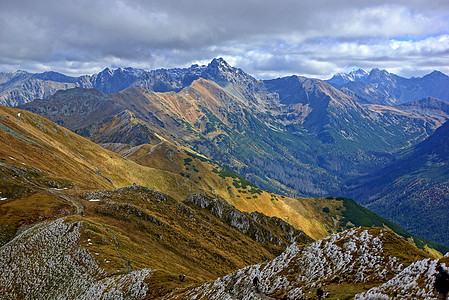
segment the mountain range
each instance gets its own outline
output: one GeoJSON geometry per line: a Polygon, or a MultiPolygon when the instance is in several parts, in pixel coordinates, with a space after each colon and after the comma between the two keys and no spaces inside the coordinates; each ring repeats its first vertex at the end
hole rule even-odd
{"type": "Polygon", "coordinates": [[[329,299],[387,299],[398,297],[423,299],[436,296],[431,288],[437,263],[449,263],[444,255],[448,250],[447,176],[449,103],[434,96],[445,89],[445,77],[436,72],[422,78],[410,78],[422,88],[409,89],[398,76],[377,70],[337,74],[330,82],[295,75],[271,80],[258,80],[217,57],[205,66],[194,65],[190,68],[147,71],[129,68],[104,71],[93,76],[71,77],[52,72],[37,74],[18,72],[1,74],[2,97],[11,103],[24,102],[17,108],[0,106],[0,288],[0,298],[86,298],[213,299],[234,298],[277,299],[311,297],[318,286],[323,286],[329,299]],[[347,86],[372,84],[376,78],[384,81],[378,91],[369,86],[371,101],[358,90],[350,90],[347,86]],[[404,101],[411,90],[425,97],[404,101]],[[25,100],[37,91],[42,99],[25,100]],[[256,288],[252,283],[256,275],[261,282],[256,288]],[[350,196],[366,208],[347,198],[334,195],[350,196]]]}
{"type": "MultiPolygon", "coordinates": [[[[188,86],[195,80],[202,78],[219,83],[228,81],[225,77],[219,77],[231,66],[226,66],[220,70],[223,60],[219,58],[214,60],[208,65],[193,65],[187,68],[160,69],[147,71],[131,67],[114,69],[106,68],[97,74],[74,77],[51,71],[40,73],[29,73],[25,71],[7,72],[0,72],[0,105],[15,106],[27,103],[37,99],[45,99],[57,91],[76,87],[87,88],[94,88],[105,93],[115,93],[130,87],[149,87],[156,92],[179,91],[188,86]]],[[[448,89],[449,77],[437,70],[422,77],[405,78],[392,73],[374,68],[369,72],[362,69],[357,69],[347,73],[337,73],[330,79],[326,81],[341,91],[350,95],[362,103],[395,105],[418,100],[429,96],[449,102],[448,89]]],[[[244,71],[240,69],[235,69],[243,75],[244,71]]],[[[240,76],[240,81],[246,76],[240,76]]]]}
{"type": "Polygon", "coordinates": [[[352,96],[362,103],[366,103],[392,105],[397,105],[422,99],[428,97],[433,97],[442,100],[449,101],[449,77],[439,71],[435,71],[422,77],[405,78],[374,67],[369,73],[362,69],[354,70],[348,73],[343,73],[337,74],[326,81],[336,87],[345,93],[352,96]]]}

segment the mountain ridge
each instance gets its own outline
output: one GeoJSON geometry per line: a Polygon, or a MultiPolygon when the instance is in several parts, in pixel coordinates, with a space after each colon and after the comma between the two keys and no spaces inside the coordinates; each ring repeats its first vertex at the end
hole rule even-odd
{"type": "Polygon", "coordinates": [[[429,96],[440,99],[445,101],[449,101],[448,94],[449,96],[449,76],[436,70],[428,74],[421,77],[417,77],[405,78],[374,67],[367,76],[359,77],[352,76],[350,74],[337,75],[326,81],[347,94],[357,98],[363,103],[397,105],[418,100],[429,96]]]}
{"type": "MultiPolygon", "coordinates": [[[[196,79],[203,78],[215,81],[226,80],[225,76],[221,78],[216,77],[217,73],[215,69],[219,68],[223,71],[231,68],[239,73],[245,74],[244,70],[232,68],[223,58],[215,58],[207,65],[193,65],[187,68],[158,69],[148,71],[131,67],[112,69],[108,67],[98,73],[74,77],[51,71],[40,73],[29,73],[25,71],[7,72],[0,72],[0,105],[17,106],[39,98],[46,98],[58,90],[77,87],[88,88],[95,88],[105,93],[115,93],[132,86],[150,87],[157,92],[178,91],[188,86],[196,79]]],[[[384,70],[374,69],[368,74],[362,68],[348,73],[337,73],[330,79],[325,81],[334,85],[346,93],[356,97],[359,101],[380,104],[398,104],[430,96],[447,100],[447,91],[432,84],[435,79],[441,83],[447,83],[448,76],[438,71],[434,71],[422,77],[413,77],[408,79],[389,73],[384,70]],[[372,91],[374,86],[383,88],[381,92],[372,91]],[[411,94],[412,98],[403,98],[411,94]],[[374,100],[380,96],[383,100],[374,100]],[[398,98],[397,93],[404,94],[398,98]],[[415,89],[416,91],[406,91],[415,89]]]]}

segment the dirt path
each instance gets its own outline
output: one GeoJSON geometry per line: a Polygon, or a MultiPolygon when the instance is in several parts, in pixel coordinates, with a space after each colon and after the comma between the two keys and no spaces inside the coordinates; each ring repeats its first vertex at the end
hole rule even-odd
{"type": "Polygon", "coordinates": [[[51,194],[58,197],[71,204],[76,208],[76,215],[83,215],[84,213],[84,207],[81,202],[76,196],[68,194],[66,191],[58,190],[51,188],[47,189],[41,188],[41,189],[46,191],[51,194]]]}
{"type": "Polygon", "coordinates": [[[126,273],[126,274],[131,272],[132,270],[132,268],[129,263],[124,257],[120,251],[119,248],[119,244],[114,233],[110,231],[102,224],[103,228],[109,233],[113,236],[114,241],[116,249],[126,268],[127,269],[123,272],[126,273]]]}

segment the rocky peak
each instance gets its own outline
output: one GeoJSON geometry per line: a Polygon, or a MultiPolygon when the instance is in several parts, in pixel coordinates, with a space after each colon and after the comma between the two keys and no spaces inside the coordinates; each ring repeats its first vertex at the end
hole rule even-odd
{"type": "Polygon", "coordinates": [[[343,85],[349,82],[365,82],[369,75],[369,73],[363,69],[359,68],[359,69],[352,70],[351,72],[347,73],[338,73],[334,75],[331,79],[327,80],[328,83],[335,85],[343,85]]]}
{"type": "Polygon", "coordinates": [[[392,76],[391,75],[391,74],[385,70],[381,70],[377,68],[373,68],[370,72],[368,77],[367,80],[368,81],[379,81],[384,80],[392,76]]]}
{"type": "Polygon", "coordinates": [[[32,76],[32,74],[22,70],[17,70],[19,71],[11,72],[0,72],[0,84],[5,84],[12,85],[16,82],[20,80],[24,80],[32,76]]]}
{"type": "Polygon", "coordinates": [[[213,68],[217,68],[221,70],[226,70],[226,69],[230,70],[233,69],[224,59],[220,57],[221,58],[214,58],[208,66],[208,67],[213,68]]]}
{"type": "Polygon", "coordinates": [[[229,81],[230,79],[235,78],[236,73],[238,73],[237,69],[231,66],[222,58],[214,58],[211,62],[202,73],[201,77],[217,82],[225,81],[229,81]]]}
{"type": "Polygon", "coordinates": [[[117,68],[115,71],[109,68],[105,68],[101,73],[95,74],[91,78],[91,82],[93,87],[105,93],[115,93],[120,91],[129,87],[136,81],[138,77],[145,73],[143,70],[131,68],[117,68]]]}
{"type": "Polygon", "coordinates": [[[310,238],[302,231],[295,228],[281,219],[274,217],[268,217],[263,214],[255,212],[250,214],[237,209],[223,199],[217,198],[212,198],[199,194],[192,194],[186,201],[209,211],[215,216],[241,232],[249,236],[256,241],[262,243],[271,243],[276,245],[280,245],[296,241],[301,242],[309,242],[310,238]]]}
{"type": "Polygon", "coordinates": [[[348,74],[351,80],[352,81],[361,82],[365,82],[369,74],[366,70],[360,68],[352,71],[348,74]]]}
{"type": "Polygon", "coordinates": [[[111,69],[107,67],[108,68],[106,68],[98,74],[100,78],[101,77],[106,77],[104,76],[112,77],[114,75],[114,71],[111,69]]]}

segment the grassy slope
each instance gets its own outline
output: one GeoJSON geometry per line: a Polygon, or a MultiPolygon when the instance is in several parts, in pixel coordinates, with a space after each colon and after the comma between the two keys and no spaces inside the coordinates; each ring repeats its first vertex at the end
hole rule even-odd
{"type": "MultiPolygon", "coordinates": [[[[90,142],[51,122],[31,113],[11,108],[2,107],[0,114],[1,125],[0,140],[4,146],[0,148],[0,161],[8,166],[15,168],[26,175],[13,175],[11,170],[3,168],[2,191],[4,197],[14,196],[9,191],[17,192],[23,190],[24,195],[40,189],[35,184],[45,187],[64,186],[68,188],[76,185],[78,191],[102,188],[116,188],[134,183],[163,191],[178,200],[182,200],[192,193],[204,191],[221,196],[239,209],[248,212],[259,211],[271,216],[277,216],[304,230],[308,235],[316,239],[324,237],[330,232],[337,230],[335,223],[339,217],[327,215],[322,212],[322,203],[330,202],[328,206],[336,206],[330,200],[296,199],[278,195],[260,190],[236,175],[195,156],[163,143],[153,147],[146,145],[135,148],[127,154],[129,160],[90,142]],[[23,177],[28,178],[26,184],[23,184],[23,177]]],[[[75,188],[68,191],[74,195],[75,188]]],[[[45,190],[39,190],[45,194],[45,190]]]]}
{"type": "Polygon", "coordinates": [[[84,191],[108,188],[115,188],[130,185],[134,183],[165,191],[169,195],[179,200],[183,200],[193,192],[201,192],[198,188],[180,175],[140,165],[124,158],[117,154],[109,151],[43,118],[29,112],[1,106],[0,113],[0,188],[0,209],[1,213],[0,220],[1,245],[12,238],[19,228],[47,219],[52,219],[81,211],[77,194],[84,191]],[[56,189],[65,189],[60,192],[56,189]]]}
{"type": "MultiPolygon", "coordinates": [[[[0,203],[0,232],[3,244],[12,238],[17,232],[44,220],[51,220],[72,214],[65,222],[82,222],[82,236],[80,241],[97,259],[101,266],[111,274],[120,274],[128,271],[128,265],[133,269],[148,268],[161,270],[151,284],[155,286],[165,282],[165,288],[180,285],[177,276],[184,272],[188,277],[186,284],[210,280],[244,266],[261,261],[262,257],[273,258],[273,248],[277,254],[282,250],[282,246],[260,244],[235,229],[229,227],[210,214],[182,205],[181,201],[192,193],[202,191],[196,184],[184,175],[140,165],[74,134],[67,130],[31,113],[15,109],[2,107],[0,111],[0,143],[0,159],[1,165],[0,190],[2,199],[0,203]],[[156,190],[161,190],[168,194],[162,200],[155,196],[129,193],[106,197],[112,203],[89,201],[83,197],[98,189],[112,189],[133,183],[149,186],[156,190]],[[143,217],[149,215],[166,225],[161,225],[143,217]],[[134,210],[128,211],[131,204],[134,210]]],[[[186,167],[191,156],[184,154],[186,167]]]]}
{"type": "Polygon", "coordinates": [[[20,168],[24,168],[24,172],[34,174],[34,181],[43,183],[55,180],[69,182],[67,185],[77,185],[80,190],[86,189],[113,188],[130,185],[134,183],[165,191],[170,195],[178,199],[188,196],[193,188],[182,177],[171,173],[137,164],[99,146],[43,118],[28,112],[6,107],[1,107],[0,112],[0,161],[9,166],[20,168]]]}
{"type": "MultiPolygon", "coordinates": [[[[12,238],[17,232],[42,220],[50,220],[69,215],[67,222],[82,221],[84,225],[81,241],[99,261],[100,265],[112,274],[119,274],[127,271],[127,263],[134,269],[147,268],[162,270],[157,280],[179,284],[176,277],[181,273],[187,273],[188,283],[210,280],[249,264],[260,262],[262,257],[273,258],[273,248],[277,254],[283,249],[276,245],[264,246],[236,230],[224,225],[220,220],[205,212],[188,213],[194,209],[183,208],[180,202],[192,193],[201,192],[201,188],[185,175],[172,172],[178,164],[190,169],[192,173],[199,173],[191,163],[195,157],[184,153],[183,160],[171,166],[166,165],[164,170],[143,166],[105,149],[73,133],[31,113],[11,108],[2,107],[0,111],[1,128],[0,135],[0,159],[1,165],[0,190],[3,199],[0,203],[0,231],[3,244],[12,238]],[[110,204],[91,202],[79,196],[100,189],[111,189],[136,183],[163,191],[172,197],[165,202],[153,197],[131,194],[111,197],[115,203],[110,204]],[[166,226],[155,225],[150,220],[142,219],[141,214],[154,216],[166,226]],[[123,211],[121,204],[136,206],[136,214],[123,211]],[[122,258],[116,248],[114,237],[117,241],[122,258]]],[[[221,187],[223,191],[227,190],[224,182],[221,187]]],[[[211,172],[218,179],[222,178],[215,173],[211,172]]]]}

